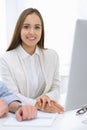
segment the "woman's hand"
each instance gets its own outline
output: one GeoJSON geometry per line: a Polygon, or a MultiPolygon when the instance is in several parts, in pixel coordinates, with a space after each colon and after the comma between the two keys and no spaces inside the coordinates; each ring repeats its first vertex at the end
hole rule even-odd
{"type": "Polygon", "coordinates": [[[60,105],[55,102],[56,101],[52,100],[47,96],[46,95],[39,97],[37,100],[36,105],[35,105],[37,109],[45,112],[54,113],[63,113],[64,112],[64,108],[60,105]]]}
{"type": "Polygon", "coordinates": [[[41,109],[44,109],[47,103],[50,107],[51,105],[51,101],[49,97],[45,95],[44,95],[42,96],[41,96],[38,98],[37,99],[38,104],[41,109]]]}
{"type": "Polygon", "coordinates": [[[46,112],[53,113],[57,113],[61,114],[64,113],[64,109],[61,105],[56,103],[55,101],[51,100],[51,104],[50,107],[47,103],[43,111],[46,112]]]}

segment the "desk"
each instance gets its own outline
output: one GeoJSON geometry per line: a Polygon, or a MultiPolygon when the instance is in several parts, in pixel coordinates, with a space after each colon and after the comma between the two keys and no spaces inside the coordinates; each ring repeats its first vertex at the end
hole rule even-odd
{"type": "Polygon", "coordinates": [[[58,114],[57,118],[56,119],[52,125],[53,126],[47,127],[33,127],[27,126],[29,127],[11,127],[3,126],[2,124],[7,120],[9,116],[11,116],[10,112],[7,117],[0,119],[0,129],[3,130],[49,130],[47,129],[54,130],[87,130],[87,124],[82,123],[82,121],[86,119],[87,117],[87,113],[83,114],[84,115],[77,116],[75,115],[76,111],[77,110],[72,110],[74,111],[70,111],[63,113],[65,114],[58,114]]]}

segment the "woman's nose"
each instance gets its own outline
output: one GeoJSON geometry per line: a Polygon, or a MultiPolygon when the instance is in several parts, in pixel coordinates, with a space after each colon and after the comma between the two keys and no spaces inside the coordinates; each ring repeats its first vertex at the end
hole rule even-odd
{"type": "Polygon", "coordinates": [[[32,33],[30,34],[34,33],[34,29],[32,27],[29,31],[29,33],[32,33]]]}

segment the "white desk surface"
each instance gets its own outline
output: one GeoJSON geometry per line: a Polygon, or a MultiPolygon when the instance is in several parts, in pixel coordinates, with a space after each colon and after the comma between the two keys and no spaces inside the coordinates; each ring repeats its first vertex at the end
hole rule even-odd
{"type": "Polygon", "coordinates": [[[87,113],[86,113],[82,115],[76,116],[76,110],[72,110],[74,111],[70,111],[63,113],[65,114],[58,114],[58,117],[57,117],[52,125],[53,126],[48,127],[50,126],[46,127],[45,125],[45,127],[41,127],[37,126],[37,127],[32,126],[32,127],[29,126],[25,127],[27,126],[22,127],[24,126],[20,127],[17,127],[13,126],[15,127],[9,126],[3,126],[3,123],[7,120],[9,116],[11,116],[10,112],[7,117],[3,118],[0,119],[0,129],[3,130],[49,130],[47,129],[54,130],[87,130],[87,124],[82,123],[83,120],[87,119],[87,113]]]}

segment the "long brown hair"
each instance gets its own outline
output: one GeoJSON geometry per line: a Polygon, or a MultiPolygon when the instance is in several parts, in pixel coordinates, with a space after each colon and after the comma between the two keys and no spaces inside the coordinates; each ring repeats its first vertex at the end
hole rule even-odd
{"type": "Polygon", "coordinates": [[[33,8],[27,8],[29,9],[25,9],[21,14],[19,17],[18,21],[17,21],[15,29],[13,35],[11,42],[8,48],[7,47],[7,51],[12,50],[18,47],[19,45],[19,43],[20,45],[22,41],[20,35],[21,29],[24,21],[27,16],[28,15],[34,13],[36,13],[39,17],[41,21],[42,27],[42,33],[41,38],[39,42],[37,44],[40,48],[44,49],[44,24],[43,19],[40,13],[37,9],[33,8]]]}

